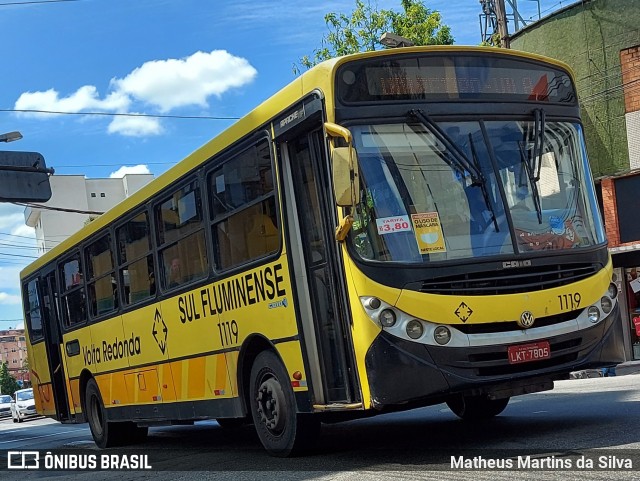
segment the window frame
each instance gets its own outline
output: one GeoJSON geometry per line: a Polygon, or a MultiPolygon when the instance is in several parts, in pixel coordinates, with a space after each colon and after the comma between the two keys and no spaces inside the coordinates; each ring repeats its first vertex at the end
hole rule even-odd
{"type": "Polygon", "coordinates": [[[214,252],[210,266],[216,276],[222,278],[247,269],[253,265],[257,265],[280,256],[283,248],[283,223],[281,217],[281,211],[276,158],[273,140],[267,131],[259,131],[252,135],[247,136],[245,141],[240,144],[235,148],[227,150],[221,158],[207,166],[204,172],[204,181],[207,203],[208,217],[206,221],[208,225],[208,233],[211,239],[211,244],[214,252]],[[214,231],[217,225],[245,210],[273,199],[276,219],[275,226],[278,232],[278,240],[279,244],[277,249],[259,256],[250,258],[227,268],[221,268],[216,264],[220,253],[217,236],[214,231]],[[211,192],[210,188],[215,185],[214,175],[222,168],[252,148],[256,147],[264,140],[267,144],[270,160],[273,189],[268,193],[257,197],[246,203],[230,211],[217,215],[213,204],[215,196],[211,192]]]}
{"type": "Polygon", "coordinates": [[[83,275],[85,286],[85,296],[87,307],[87,316],[91,323],[112,316],[119,311],[121,299],[119,284],[115,272],[115,255],[112,229],[108,227],[99,235],[93,238],[84,244],[82,248],[83,258],[84,264],[83,275]],[[96,315],[93,314],[91,302],[89,296],[89,289],[99,281],[109,276],[116,280],[115,292],[116,296],[114,300],[114,308],[108,311],[101,313],[97,313],[97,298],[96,301],[96,315]],[[107,272],[102,273],[99,275],[88,278],[90,262],[89,263],[90,247],[106,238],[108,238],[109,251],[111,256],[111,269],[107,272]]]}
{"type": "Polygon", "coordinates": [[[156,270],[155,275],[156,293],[160,292],[163,296],[185,288],[199,282],[203,282],[211,276],[211,255],[209,246],[210,242],[207,236],[206,228],[207,224],[207,201],[200,168],[178,179],[177,186],[165,189],[156,196],[151,205],[150,213],[153,226],[153,243],[156,256],[154,260],[156,270]],[[201,232],[204,242],[204,250],[206,254],[206,268],[201,276],[192,278],[187,281],[170,287],[165,278],[166,269],[164,262],[163,253],[186,239],[195,236],[201,232]],[[178,192],[189,186],[191,183],[196,187],[190,192],[197,192],[199,206],[200,226],[186,233],[180,234],[174,239],[162,242],[161,237],[164,231],[161,227],[162,218],[160,214],[162,205],[167,202],[178,192]]]}
{"type": "Polygon", "coordinates": [[[87,296],[85,284],[84,273],[81,250],[79,245],[69,251],[65,256],[56,261],[56,274],[58,282],[58,293],[60,305],[60,323],[62,331],[66,333],[89,325],[89,311],[87,303],[87,296]],[[64,302],[67,296],[78,291],[82,292],[83,296],[83,301],[85,312],[85,320],[72,324],[68,323],[64,302]],[[66,289],[64,277],[61,271],[62,267],[76,256],[79,262],[80,273],[82,276],[81,281],[71,289],[66,289]]]}
{"type": "Polygon", "coordinates": [[[146,303],[155,302],[158,295],[157,261],[155,235],[155,226],[153,220],[153,211],[145,207],[141,209],[137,209],[118,221],[114,226],[114,240],[116,253],[116,278],[120,291],[120,309],[126,311],[140,307],[146,303]],[[155,292],[147,298],[138,300],[130,303],[125,302],[124,289],[125,285],[124,280],[124,272],[129,266],[149,257],[150,255],[152,260],[155,286],[155,292]],[[128,259],[124,262],[121,261],[119,238],[120,231],[128,224],[141,215],[145,215],[148,229],[148,249],[146,253],[132,259],[128,259]]]}
{"type": "Polygon", "coordinates": [[[23,281],[23,308],[25,316],[25,323],[29,336],[29,342],[33,344],[44,341],[45,335],[45,328],[43,320],[42,303],[41,289],[40,284],[42,280],[39,274],[23,281]],[[29,301],[29,285],[32,281],[36,283],[36,294],[38,301],[38,307],[40,311],[40,335],[34,335],[34,331],[31,322],[31,311],[29,301]]]}

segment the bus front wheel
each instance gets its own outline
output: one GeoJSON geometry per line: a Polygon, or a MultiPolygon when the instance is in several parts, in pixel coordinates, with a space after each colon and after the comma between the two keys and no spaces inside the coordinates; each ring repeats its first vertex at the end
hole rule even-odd
{"type": "Polygon", "coordinates": [[[299,453],[310,448],[317,437],[320,427],[318,419],[309,414],[300,414],[296,412],[295,398],[289,377],[286,370],[274,352],[270,351],[263,351],[256,357],[251,370],[250,387],[249,391],[251,412],[254,423],[259,439],[269,454],[280,457],[284,457],[299,453]]]}
{"type": "Polygon", "coordinates": [[[474,396],[468,396],[458,395],[448,399],[446,403],[453,413],[464,420],[473,421],[487,419],[494,417],[501,413],[506,407],[509,402],[510,398],[491,399],[484,395],[474,396]]]}

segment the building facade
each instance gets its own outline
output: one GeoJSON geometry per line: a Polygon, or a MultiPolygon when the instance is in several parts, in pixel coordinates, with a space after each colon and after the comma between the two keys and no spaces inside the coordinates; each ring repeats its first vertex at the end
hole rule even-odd
{"type": "Polygon", "coordinates": [[[27,358],[27,353],[24,329],[11,329],[7,330],[0,330],[0,364],[7,363],[9,372],[21,385],[29,385],[30,381],[30,372],[28,366],[25,362],[27,358]]]}
{"type": "Polygon", "coordinates": [[[620,294],[625,336],[625,349],[628,359],[640,359],[640,223],[637,212],[640,207],[640,0],[581,0],[561,9],[516,33],[511,39],[511,48],[540,54],[559,59],[570,65],[575,75],[590,163],[600,196],[600,203],[620,294]]]}
{"type": "Polygon", "coordinates": [[[50,177],[52,195],[51,199],[40,207],[26,207],[24,213],[26,225],[35,228],[38,253],[42,254],[82,228],[88,220],[111,208],[142,187],[154,178],[152,174],[128,174],[121,178],[88,179],[81,175],[55,175],[50,177]]]}

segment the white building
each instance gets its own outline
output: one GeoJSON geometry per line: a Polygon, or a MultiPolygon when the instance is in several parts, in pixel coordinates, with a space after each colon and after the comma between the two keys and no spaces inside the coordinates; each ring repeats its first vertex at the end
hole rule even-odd
{"type": "MultiPolygon", "coordinates": [[[[88,179],[81,175],[54,175],[50,177],[52,196],[43,206],[58,209],[67,209],[78,211],[104,212],[117,204],[152,180],[153,174],[128,174],[121,178],[88,179]]],[[[42,254],[79,230],[92,215],[35,207],[26,207],[24,213],[26,225],[35,228],[38,253],[42,254]]]]}

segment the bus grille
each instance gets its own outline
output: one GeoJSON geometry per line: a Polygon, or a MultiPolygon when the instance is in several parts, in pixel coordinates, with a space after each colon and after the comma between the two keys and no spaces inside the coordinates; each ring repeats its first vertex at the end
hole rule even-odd
{"type": "MultiPolygon", "coordinates": [[[[466,334],[484,334],[515,331],[521,331],[522,327],[519,326],[516,321],[509,321],[505,322],[495,322],[475,324],[455,324],[454,328],[466,334]]],[[[575,319],[582,312],[582,308],[577,310],[570,311],[556,315],[536,318],[534,327],[538,328],[557,324],[575,319]]]]}
{"type": "Polygon", "coordinates": [[[512,294],[536,291],[563,286],[589,277],[596,273],[601,268],[599,264],[571,264],[569,265],[556,265],[529,267],[525,269],[515,269],[474,273],[470,273],[441,277],[433,280],[423,281],[419,289],[420,292],[447,295],[489,295],[512,294]]]}
{"type": "Polygon", "coordinates": [[[550,344],[550,348],[553,353],[557,353],[552,358],[540,361],[515,364],[509,364],[506,350],[503,352],[499,352],[479,354],[473,354],[469,356],[469,362],[475,368],[477,375],[482,377],[515,374],[534,370],[551,368],[557,366],[576,361],[578,357],[578,351],[575,350],[580,346],[582,339],[578,338],[550,344]]]}

